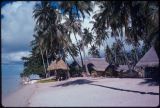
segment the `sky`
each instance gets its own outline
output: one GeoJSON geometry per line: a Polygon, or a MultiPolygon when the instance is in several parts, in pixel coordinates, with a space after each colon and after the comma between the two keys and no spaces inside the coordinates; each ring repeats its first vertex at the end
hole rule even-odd
{"type": "Polygon", "coordinates": [[[19,2],[14,2],[5,4],[1,9],[1,13],[3,16],[3,18],[1,18],[1,34],[2,50],[1,48],[2,54],[2,63],[7,63],[20,62],[22,56],[26,56],[29,54],[30,46],[30,41],[33,40],[33,32],[35,24],[35,22],[32,16],[33,16],[32,13],[35,2],[31,2],[17,1],[19,2]]]}
{"type": "MultiPolygon", "coordinates": [[[[17,63],[22,62],[21,57],[26,56],[27,56],[31,53],[29,51],[31,50],[30,43],[30,41],[34,39],[33,36],[33,31],[35,26],[35,22],[33,18],[33,9],[35,5],[36,2],[34,1],[30,2],[20,1],[15,1],[17,2],[7,3],[2,7],[2,4],[1,7],[1,34],[2,50],[1,48],[2,54],[2,63],[8,63],[6,64],[13,63],[17,63]]],[[[91,13],[91,17],[89,17],[86,13],[86,17],[82,25],[83,28],[86,27],[91,29],[93,25],[94,24],[89,23],[89,22],[96,11],[97,13],[99,9],[97,5],[96,7],[95,5],[93,13],[91,13]]],[[[111,39],[108,39],[107,42],[110,45],[115,40],[111,39]]],[[[75,39],[72,33],[71,39],[73,40],[74,44],[75,43],[75,39]]],[[[103,52],[102,50],[101,53],[103,52]]],[[[78,39],[80,39],[79,37],[78,39]]],[[[87,55],[87,52],[86,53],[87,55]]]]}

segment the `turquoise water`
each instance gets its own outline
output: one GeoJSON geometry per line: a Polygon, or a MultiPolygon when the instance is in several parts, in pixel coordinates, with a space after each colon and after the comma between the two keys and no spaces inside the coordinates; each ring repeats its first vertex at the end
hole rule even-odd
{"type": "Polygon", "coordinates": [[[5,65],[7,64],[2,64],[2,72],[1,70],[2,74],[2,79],[1,77],[2,85],[2,96],[6,96],[20,88],[22,85],[20,83],[20,74],[23,70],[23,64],[9,64],[5,65]]]}

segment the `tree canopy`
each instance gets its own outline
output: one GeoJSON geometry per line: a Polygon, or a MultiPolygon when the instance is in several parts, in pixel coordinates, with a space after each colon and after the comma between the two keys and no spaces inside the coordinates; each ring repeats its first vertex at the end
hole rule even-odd
{"type": "MultiPolygon", "coordinates": [[[[31,41],[31,46],[32,48],[30,57],[23,57],[22,59],[24,62],[24,71],[20,76],[28,76],[32,74],[37,74],[43,77],[47,77],[47,73],[48,73],[46,69],[51,62],[52,61],[58,58],[62,58],[66,62],[67,57],[71,56],[74,62],[75,62],[80,66],[79,62],[77,61],[76,57],[80,56],[81,60],[82,68],[84,65],[83,60],[86,55],[86,50],[90,45],[89,54],[93,57],[100,57],[100,53],[98,48],[104,47],[105,53],[106,61],[110,63],[121,64],[127,64],[131,60],[136,63],[148,49],[152,46],[154,46],[160,56],[158,48],[159,44],[159,10],[158,1],[95,1],[53,1],[42,1],[37,3],[33,11],[33,16],[36,22],[34,33],[34,40],[31,41]],[[86,19],[85,14],[91,15],[96,5],[99,6],[100,10],[99,12],[93,14],[93,21],[89,21],[93,24],[93,28],[84,28],[82,31],[82,22],[84,22],[79,19],[86,19]],[[115,40],[111,47],[104,45],[110,37],[114,38],[115,40]],[[128,53],[125,48],[124,45],[131,45],[133,48],[128,53]],[[76,44],[72,42],[71,33],[73,33],[75,38],[76,39],[76,44]],[[111,27],[111,34],[107,30],[111,27]],[[77,39],[78,35],[81,39],[79,42],[77,39]],[[142,41],[142,48],[140,45],[140,41],[142,41]],[[62,24],[62,19],[66,20],[62,24]]],[[[86,71],[85,69],[81,71],[86,71]]]]}

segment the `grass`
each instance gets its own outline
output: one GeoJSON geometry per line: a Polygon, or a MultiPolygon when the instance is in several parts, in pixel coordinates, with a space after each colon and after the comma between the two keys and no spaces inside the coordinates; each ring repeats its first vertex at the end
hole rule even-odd
{"type": "Polygon", "coordinates": [[[44,83],[53,82],[57,81],[54,79],[48,79],[44,80],[40,80],[36,82],[38,83],[44,83]]]}

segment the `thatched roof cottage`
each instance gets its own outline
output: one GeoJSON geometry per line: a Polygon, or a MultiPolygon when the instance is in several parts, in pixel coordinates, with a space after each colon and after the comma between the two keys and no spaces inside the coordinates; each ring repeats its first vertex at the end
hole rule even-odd
{"type": "Polygon", "coordinates": [[[155,52],[155,48],[152,46],[148,51],[139,61],[136,65],[136,70],[138,70],[141,77],[154,77],[158,75],[159,69],[158,70],[159,66],[159,60],[156,50],[155,52]]]}
{"type": "Polygon", "coordinates": [[[91,69],[89,68],[92,68],[96,71],[98,76],[104,76],[105,74],[105,70],[109,65],[110,64],[106,62],[105,58],[89,58],[84,60],[83,61],[85,65],[87,65],[88,70],[90,73],[91,75],[91,69]]]}
{"type": "Polygon", "coordinates": [[[128,65],[119,65],[116,69],[116,70],[119,74],[120,77],[138,77],[138,75],[137,71],[136,71],[133,69],[131,69],[131,73],[128,67],[128,65]]]}
{"type": "Polygon", "coordinates": [[[65,79],[69,78],[69,71],[68,73],[69,68],[67,64],[61,59],[60,60],[56,60],[51,62],[52,63],[48,66],[47,70],[50,71],[50,75],[53,76],[51,75],[56,75],[56,79],[59,80],[65,79]]]}
{"type": "Polygon", "coordinates": [[[151,47],[147,53],[142,57],[136,65],[136,67],[152,67],[159,66],[159,59],[157,54],[154,48],[155,47],[151,47]]]}
{"type": "Polygon", "coordinates": [[[49,71],[52,70],[56,70],[60,69],[65,70],[69,70],[69,68],[66,64],[61,58],[59,61],[55,60],[51,62],[52,63],[48,66],[47,70],[49,71]]]}

